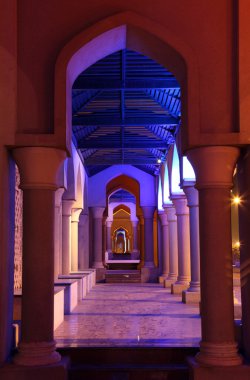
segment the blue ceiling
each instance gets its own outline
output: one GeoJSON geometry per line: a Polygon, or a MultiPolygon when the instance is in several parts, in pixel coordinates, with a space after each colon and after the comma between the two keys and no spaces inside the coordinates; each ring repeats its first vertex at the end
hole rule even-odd
{"type": "Polygon", "coordinates": [[[120,203],[127,202],[136,203],[136,199],[134,195],[125,190],[121,189],[111,195],[109,199],[109,202],[116,202],[120,203]]]}
{"type": "Polygon", "coordinates": [[[73,85],[72,94],[72,120],[74,140],[83,158],[88,175],[93,175],[112,165],[121,164],[128,164],[133,165],[150,174],[157,175],[161,164],[164,160],[170,147],[174,142],[180,123],[181,110],[180,87],[174,76],[162,66],[147,57],[132,51],[124,49],[108,56],[96,63],[80,74],[73,85]]]}

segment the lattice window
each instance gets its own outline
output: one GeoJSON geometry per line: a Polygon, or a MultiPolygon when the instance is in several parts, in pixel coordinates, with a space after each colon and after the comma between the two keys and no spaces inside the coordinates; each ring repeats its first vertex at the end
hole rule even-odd
{"type": "Polygon", "coordinates": [[[14,290],[22,288],[22,251],[23,231],[23,191],[19,188],[20,184],[20,174],[18,169],[16,165],[15,188],[15,234],[14,257],[14,290]]]}

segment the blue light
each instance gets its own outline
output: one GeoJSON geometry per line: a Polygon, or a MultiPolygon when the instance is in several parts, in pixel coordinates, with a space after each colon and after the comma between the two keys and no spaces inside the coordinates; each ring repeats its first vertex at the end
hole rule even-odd
{"type": "Polygon", "coordinates": [[[171,193],[183,193],[179,185],[180,183],[180,171],[179,158],[177,150],[176,145],[174,145],[173,160],[172,164],[171,183],[171,193]]]}
{"type": "Polygon", "coordinates": [[[163,209],[162,202],[163,204],[162,189],[161,178],[159,177],[158,193],[158,210],[163,210],[163,209]]]}
{"type": "Polygon", "coordinates": [[[169,178],[168,168],[166,164],[165,168],[164,177],[164,183],[163,188],[164,192],[163,197],[163,202],[164,204],[168,204],[171,203],[170,198],[169,200],[170,195],[169,178]]]}
{"type": "Polygon", "coordinates": [[[196,178],[195,173],[192,166],[190,162],[186,156],[184,156],[183,159],[183,179],[186,180],[193,180],[193,182],[196,178]]]}

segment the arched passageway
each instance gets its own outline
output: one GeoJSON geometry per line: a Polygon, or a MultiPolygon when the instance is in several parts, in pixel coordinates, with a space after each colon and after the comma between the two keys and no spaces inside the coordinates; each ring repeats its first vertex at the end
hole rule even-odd
{"type": "MultiPolygon", "coordinates": [[[[201,275],[201,306],[202,338],[199,353],[194,362],[190,361],[193,372],[199,379],[209,365],[215,372],[215,378],[219,378],[218,371],[229,372],[224,368],[232,367],[236,372],[242,361],[235,342],[234,329],[230,210],[230,193],[235,165],[239,156],[239,145],[247,143],[239,134],[235,122],[236,111],[230,108],[234,100],[226,80],[231,67],[226,72],[215,62],[214,67],[210,61],[200,70],[201,57],[196,46],[186,42],[185,36],[178,38],[166,28],[132,12],[125,12],[103,20],[76,36],[62,49],[57,61],[55,73],[55,124],[51,126],[51,117],[43,114],[37,123],[38,127],[34,136],[29,130],[35,130],[35,122],[27,130],[27,108],[23,100],[19,103],[20,117],[15,143],[11,142],[12,156],[19,167],[24,200],[22,335],[18,353],[14,359],[15,363],[23,366],[48,365],[60,362],[61,358],[56,350],[53,338],[54,280],[58,273],[61,277],[58,283],[83,295],[84,287],[89,290],[96,273],[98,281],[105,279],[105,249],[107,245],[105,230],[107,223],[107,184],[115,178],[129,176],[138,181],[140,186],[136,194],[136,216],[140,225],[140,252],[144,254],[140,270],[146,283],[159,278],[166,288],[161,288],[162,293],[171,286],[172,295],[181,294],[185,302],[198,295],[201,275]],[[184,178],[184,153],[194,167],[196,178],[184,178]],[[158,176],[163,179],[162,204],[159,211],[161,222],[160,227],[157,215],[158,176]],[[179,189],[172,186],[176,153],[180,160],[179,189]],[[176,149],[167,154],[177,135],[180,119],[180,89],[181,85],[182,107],[182,125],[176,149]],[[98,64],[105,68],[105,62],[112,62],[111,79],[102,73],[103,81],[98,76],[98,64]],[[79,246],[83,248],[85,236],[90,236],[89,242],[90,250],[88,260],[79,254],[79,246]],[[71,166],[74,173],[63,169],[66,152],[74,158],[71,166]],[[206,96],[220,72],[222,79],[212,97],[206,96]],[[164,183],[166,171],[170,179],[169,196],[165,195],[168,180],[164,183]],[[54,244],[56,233],[62,241],[62,246],[54,244]],[[87,180],[88,197],[82,192],[87,180]],[[134,75],[139,60],[140,74],[134,75]],[[95,269],[83,268],[86,262],[95,269]],[[211,83],[205,77],[205,72],[210,74],[211,83]],[[199,267],[199,246],[202,254],[199,267]],[[71,114],[73,89],[73,115],[71,114]],[[118,66],[119,79],[115,74],[118,66]],[[42,306],[47,303],[46,313],[42,306]],[[86,225],[90,225],[88,235],[86,225]]],[[[243,298],[243,329],[248,335],[247,290],[243,298]]],[[[6,331],[10,331],[9,307],[5,307],[3,320],[6,331]]],[[[19,81],[19,96],[25,87],[30,94],[29,81],[19,81]]],[[[240,165],[243,172],[247,172],[247,156],[241,156],[240,165]]],[[[30,118],[35,121],[38,107],[33,107],[30,118]]],[[[240,182],[242,193],[246,188],[245,176],[240,182]]],[[[243,343],[244,353],[248,353],[248,343],[246,338],[243,343]]],[[[241,237],[246,239],[246,232],[241,224],[241,237]]],[[[244,377],[249,369],[243,367],[244,377]]],[[[242,220],[249,219],[241,212],[242,220]]]]}

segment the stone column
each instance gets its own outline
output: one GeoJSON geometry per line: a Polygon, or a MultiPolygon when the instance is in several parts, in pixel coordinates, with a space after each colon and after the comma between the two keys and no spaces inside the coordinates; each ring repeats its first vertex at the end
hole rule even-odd
{"type": "Polygon", "coordinates": [[[91,209],[93,217],[93,225],[94,223],[93,230],[93,255],[94,259],[93,266],[95,268],[104,268],[103,264],[102,251],[102,225],[103,213],[105,209],[104,207],[91,207],[91,209]]]}
{"type": "Polygon", "coordinates": [[[64,188],[59,188],[55,193],[55,228],[54,249],[54,277],[55,281],[58,277],[58,275],[62,272],[61,263],[61,259],[62,237],[62,196],[64,192],[64,188]]]}
{"type": "Polygon", "coordinates": [[[159,213],[159,217],[161,221],[162,239],[162,274],[159,278],[159,283],[164,283],[165,279],[168,277],[169,273],[169,229],[168,224],[167,215],[165,211],[160,211],[159,213]]]}
{"type": "Polygon", "coordinates": [[[144,249],[145,253],[144,262],[144,267],[150,268],[154,268],[154,243],[153,238],[154,240],[153,225],[153,219],[154,215],[155,207],[148,206],[144,206],[142,207],[144,219],[144,249]]]}
{"type": "Polygon", "coordinates": [[[82,213],[81,213],[79,218],[78,241],[79,262],[79,270],[83,270],[87,268],[89,268],[89,218],[88,214],[82,213]]]}
{"type": "Polygon", "coordinates": [[[183,292],[183,303],[200,302],[200,250],[199,227],[199,205],[198,192],[194,186],[196,181],[184,181],[182,187],[185,194],[187,198],[187,204],[189,208],[190,222],[190,242],[191,264],[191,280],[189,288],[183,292]]]}
{"type": "Polygon", "coordinates": [[[250,310],[250,253],[249,249],[250,245],[250,235],[249,231],[250,221],[250,149],[249,147],[242,152],[237,169],[237,175],[239,188],[240,202],[238,206],[239,218],[239,241],[245,243],[240,245],[240,261],[241,283],[242,318],[242,336],[244,352],[248,359],[250,359],[250,316],[249,318],[250,310]]]}
{"type": "Polygon", "coordinates": [[[139,249],[138,251],[138,221],[131,221],[133,230],[133,253],[138,253],[139,249]]]}
{"type": "Polygon", "coordinates": [[[140,242],[139,240],[140,246],[140,267],[144,267],[143,266],[145,259],[145,258],[144,239],[144,219],[142,215],[139,216],[140,230],[140,242]]]}
{"type": "Polygon", "coordinates": [[[172,194],[171,199],[175,205],[177,220],[177,225],[178,247],[178,277],[176,282],[171,285],[171,292],[174,294],[180,294],[184,290],[185,290],[189,287],[190,277],[190,235],[189,214],[189,210],[187,206],[187,202],[185,194],[172,194]]]}
{"type": "Polygon", "coordinates": [[[106,223],[106,249],[108,253],[112,252],[112,245],[111,236],[111,232],[112,222],[114,221],[107,220],[106,223]]]}
{"type": "Polygon", "coordinates": [[[177,227],[177,221],[176,212],[175,208],[173,204],[168,204],[163,206],[167,216],[169,228],[169,274],[167,278],[164,282],[164,285],[166,288],[171,287],[172,284],[176,282],[178,273],[178,248],[177,227]]]}
{"type": "Polygon", "coordinates": [[[78,255],[79,257],[78,246],[78,233],[79,217],[82,210],[81,208],[72,208],[71,219],[71,271],[78,271],[79,269],[79,262],[78,255]]]}
{"type": "Polygon", "coordinates": [[[53,364],[60,361],[60,355],[55,351],[56,347],[53,337],[54,289],[54,240],[55,190],[59,187],[58,174],[60,167],[66,156],[65,152],[56,148],[32,147],[13,149],[13,156],[20,170],[21,176],[21,187],[23,191],[23,276],[22,299],[22,335],[18,353],[14,358],[14,362],[19,365],[30,366],[53,364]]]}
{"type": "Polygon", "coordinates": [[[62,274],[69,274],[71,270],[71,218],[72,208],[74,204],[75,200],[64,200],[63,198],[62,205],[62,274]]]}
{"type": "Polygon", "coordinates": [[[201,305],[202,339],[200,345],[200,352],[196,357],[197,362],[205,366],[233,366],[241,364],[242,360],[238,353],[234,332],[233,280],[231,234],[231,193],[233,172],[239,153],[238,147],[212,146],[193,149],[188,152],[188,158],[194,167],[196,175],[196,187],[199,192],[200,241],[201,259],[201,305]]]}
{"type": "MultiPolygon", "coordinates": [[[[13,308],[14,274],[14,252],[15,220],[15,164],[5,146],[0,144],[0,169],[1,175],[0,198],[0,218],[1,222],[0,235],[0,266],[1,270],[0,281],[0,347],[0,366],[6,361],[7,361],[13,349],[13,308]]],[[[4,14],[3,9],[0,16],[1,22],[4,14]]],[[[4,60],[0,64],[3,69],[4,60]]]]}

